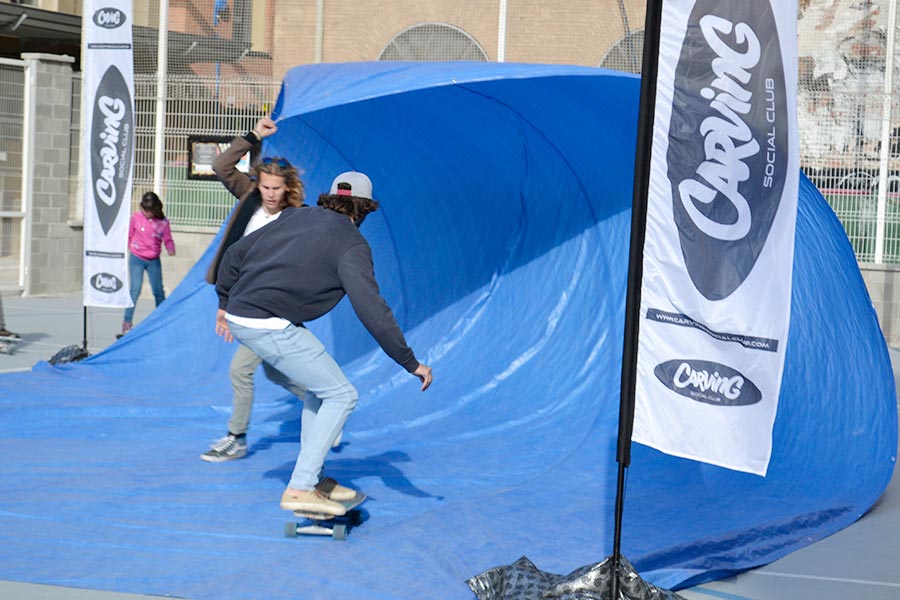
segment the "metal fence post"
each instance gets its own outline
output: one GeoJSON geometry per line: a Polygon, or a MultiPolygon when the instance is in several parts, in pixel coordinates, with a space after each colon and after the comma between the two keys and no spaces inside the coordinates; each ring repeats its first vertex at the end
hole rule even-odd
{"type": "Polygon", "coordinates": [[[22,251],[20,273],[20,284],[23,289],[23,295],[28,296],[31,292],[31,261],[32,239],[34,177],[37,77],[36,78],[37,64],[36,59],[26,59],[24,69],[24,88],[22,146],[22,201],[24,213],[22,228],[22,251]]]}
{"type": "Polygon", "coordinates": [[[882,116],[882,128],[879,158],[879,169],[878,190],[876,214],[876,234],[874,260],[876,264],[882,264],[884,260],[884,244],[886,220],[886,211],[890,165],[892,124],[891,124],[894,59],[896,38],[897,12],[897,1],[891,1],[889,11],[885,63],[885,71],[882,116]]]}
{"type": "Polygon", "coordinates": [[[317,0],[316,7],[315,49],[315,63],[321,63],[323,59],[324,33],[324,0],[317,0]]]}
{"type": "Polygon", "coordinates": [[[507,0],[500,0],[498,20],[498,33],[497,60],[498,64],[506,61],[506,45],[507,23],[507,17],[508,7],[507,0]]]}
{"type": "Polygon", "coordinates": [[[153,188],[155,193],[163,198],[163,191],[165,143],[166,106],[167,96],[168,21],[168,0],[160,0],[159,7],[159,17],[157,51],[156,115],[155,122],[154,163],[154,179],[153,188]]]}

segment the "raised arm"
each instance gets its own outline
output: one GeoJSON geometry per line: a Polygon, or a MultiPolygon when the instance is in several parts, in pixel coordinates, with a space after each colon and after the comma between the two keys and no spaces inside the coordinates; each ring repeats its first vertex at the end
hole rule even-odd
{"type": "Polygon", "coordinates": [[[254,128],[245,135],[234,138],[228,149],[217,157],[213,164],[213,170],[226,188],[237,198],[243,198],[255,185],[248,175],[238,170],[236,166],[242,157],[263,139],[277,132],[277,126],[272,119],[265,117],[258,121],[254,128]]]}

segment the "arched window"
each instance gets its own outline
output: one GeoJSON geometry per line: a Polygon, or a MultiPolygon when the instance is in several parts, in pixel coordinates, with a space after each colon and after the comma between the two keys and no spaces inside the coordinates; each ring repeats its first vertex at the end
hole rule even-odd
{"type": "Polygon", "coordinates": [[[411,61],[477,61],[484,62],[489,59],[481,46],[466,32],[451,25],[439,23],[424,23],[412,26],[398,33],[385,47],[379,56],[379,60],[411,61]]]}
{"type": "Polygon", "coordinates": [[[621,39],[615,44],[610,49],[600,62],[599,67],[638,74],[640,74],[642,66],[642,59],[644,39],[644,30],[638,30],[632,32],[621,39]]]}

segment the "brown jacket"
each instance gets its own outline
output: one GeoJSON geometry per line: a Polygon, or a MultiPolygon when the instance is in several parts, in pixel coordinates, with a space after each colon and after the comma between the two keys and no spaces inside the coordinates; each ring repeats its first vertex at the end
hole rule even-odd
{"type": "Polygon", "coordinates": [[[229,148],[215,159],[213,167],[215,173],[229,192],[238,199],[237,207],[233,210],[226,227],[218,251],[207,273],[206,279],[208,283],[216,284],[218,270],[224,251],[242,237],[251,217],[261,205],[261,197],[255,181],[235,167],[243,155],[259,142],[252,131],[247,134],[234,138],[229,148]]]}

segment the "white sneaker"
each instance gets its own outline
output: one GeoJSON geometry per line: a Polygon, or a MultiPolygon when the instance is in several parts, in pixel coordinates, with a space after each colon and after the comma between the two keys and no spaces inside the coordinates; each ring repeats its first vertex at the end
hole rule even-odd
{"type": "Polygon", "coordinates": [[[280,504],[282,509],[294,511],[298,511],[302,513],[327,515],[334,516],[343,516],[346,512],[346,508],[341,504],[328,499],[323,493],[317,490],[299,491],[300,490],[287,489],[283,494],[280,504]]]}
{"type": "Polygon", "coordinates": [[[340,485],[336,480],[326,477],[321,480],[316,486],[316,490],[322,493],[329,499],[337,502],[341,502],[351,500],[357,496],[357,491],[353,489],[340,485]]]}

